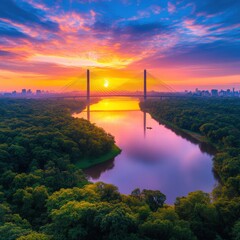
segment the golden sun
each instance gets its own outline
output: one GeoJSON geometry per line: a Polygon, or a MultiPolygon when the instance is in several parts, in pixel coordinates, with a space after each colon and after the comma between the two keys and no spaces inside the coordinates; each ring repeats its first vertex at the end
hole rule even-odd
{"type": "Polygon", "coordinates": [[[106,79],[105,78],[103,86],[106,88],[110,87],[109,86],[109,81],[106,79]]]}

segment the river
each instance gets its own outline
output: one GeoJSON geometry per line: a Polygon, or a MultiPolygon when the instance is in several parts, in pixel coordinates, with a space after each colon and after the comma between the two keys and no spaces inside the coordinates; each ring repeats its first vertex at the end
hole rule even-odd
{"type": "Polygon", "coordinates": [[[95,182],[100,181],[116,185],[121,193],[126,194],[130,194],[135,188],[146,189],[159,190],[167,196],[166,203],[172,204],[177,197],[185,196],[190,192],[200,190],[207,192],[211,192],[216,182],[212,172],[212,161],[213,155],[207,146],[202,145],[177,132],[167,128],[156,121],[148,114],[141,111],[139,107],[139,100],[132,98],[106,98],[91,106],[79,114],[74,114],[74,117],[84,118],[88,119],[115,137],[116,143],[123,151],[114,159],[86,170],[85,171],[88,176],[90,181],[95,182]]]}

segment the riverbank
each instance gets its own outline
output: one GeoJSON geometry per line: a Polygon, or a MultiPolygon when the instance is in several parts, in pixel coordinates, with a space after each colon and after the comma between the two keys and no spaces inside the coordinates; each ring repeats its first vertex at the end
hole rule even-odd
{"type": "MultiPolygon", "coordinates": [[[[112,159],[113,159],[120,154],[122,150],[115,144],[114,144],[109,152],[101,156],[93,158],[86,158],[82,159],[75,164],[79,169],[87,169],[94,166],[108,161],[112,159]]],[[[83,112],[82,111],[85,109],[81,109],[81,111],[71,113],[71,117],[78,119],[78,117],[73,115],[83,112]]],[[[94,101],[91,101],[90,105],[94,104],[100,101],[99,100],[97,97],[94,101]]],[[[90,122],[91,124],[91,121],[90,122]]]]}
{"type": "Polygon", "coordinates": [[[99,164],[110,160],[114,158],[121,153],[121,149],[117,146],[115,145],[111,148],[113,149],[106,154],[97,158],[86,158],[80,161],[82,162],[76,162],[76,166],[81,169],[86,169],[99,164]]]}
{"type": "Polygon", "coordinates": [[[183,128],[180,127],[175,124],[160,117],[158,116],[160,115],[155,114],[142,104],[140,102],[140,107],[141,111],[149,113],[152,118],[160,124],[161,124],[170,129],[171,130],[175,131],[174,132],[182,137],[192,141],[193,142],[201,144],[209,145],[210,147],[214,149],[214,156],[217,152],[217,150],[218,146],[210,141],[206,136],[202,135],[199,133],[183,128]]]}
{"type": "Polygon", "coordinates": [[[161,124],[162,124],[168,128],[176,132],[177,130],[177,133],[180,132],[186,135],[187,135],[195,140],[200,143],[204,143],[209,144],[214,147],[216,147],[204,136],[198,133],[185,129],[181,128],[174,124],[168,121],[161,119],[158,118],[149,112],[148,112],[154,120],[155,120],[161,124]]]}

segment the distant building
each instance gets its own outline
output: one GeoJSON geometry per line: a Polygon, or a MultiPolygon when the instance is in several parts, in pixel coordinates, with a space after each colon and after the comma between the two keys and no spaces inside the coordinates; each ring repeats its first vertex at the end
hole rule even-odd
{"type": "Polygon", "coordinates": [[[222,90],[219,92],[219,96],[222,97],[226,96],[226,91],[222,90]]]}
{"type": "Polygon", "coordinates": [[[208,90],[204,90],[201,92],[201,96],[203,96],[207,97],[211,96],[210,92],[208,90]]]}
{"type": "Polygon", "coordinates": [[[27,92],[27,94],[32,94],[32,93],[31,89],[28,89],[27,92]]]}
{"type": "Polygon", "coordinates": [[[202,92],[197,88],[196,87],[195,94],[193,95],[200,96],[202,95],[202,92]]]}
{"type": "Polygon", "coordinates": [[[216,89],[212,89],[211,91],[211,95],[215,97],[219,96],[218,95],[218,90],[216,89]]]}
{"type": "Polygon", "coordinates": [[[40,90],[36,90],[36,94],[39,95],[43,92],[40,90]]]}
{"type": "Polygon", "coordinates": [[[13,94],[7,92],[2,95],[5,97],[11,97],[12,95],[13,94]]]}
{"type": "Polygon", "coordinates": [[[22,95],[26,95],[27,91],[26,89],[22,89],[22,95]]]}

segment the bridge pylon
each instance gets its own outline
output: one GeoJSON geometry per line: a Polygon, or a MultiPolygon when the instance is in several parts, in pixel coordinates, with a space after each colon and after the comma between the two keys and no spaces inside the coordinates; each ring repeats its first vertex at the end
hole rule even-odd
{"type": "Polygon", "coordinates": [[[144,102],[147,98],[147,71],[145,68],[144,73],[144,102]]]}
{"type": "Polygon", "coordinates": [[[87,101],[89,104],[90,100],[90,71],[91,70],[87,69],[87,101]]]}

